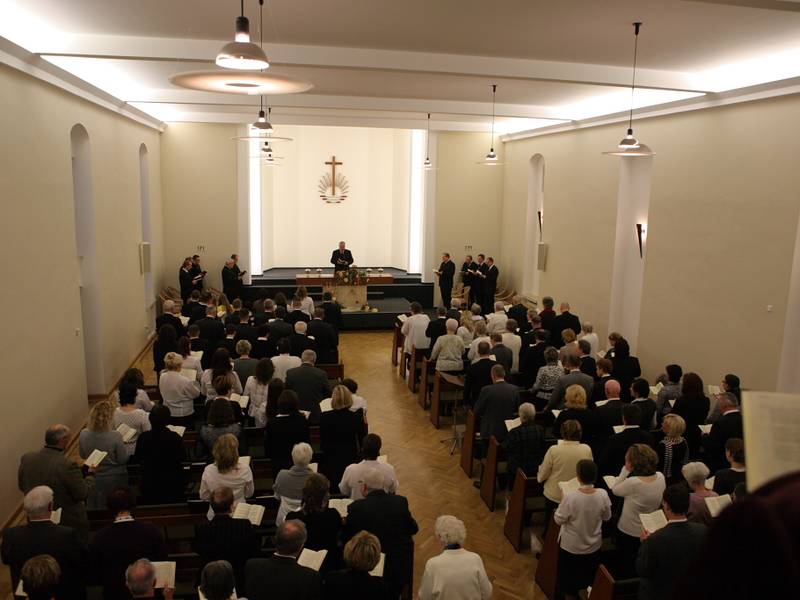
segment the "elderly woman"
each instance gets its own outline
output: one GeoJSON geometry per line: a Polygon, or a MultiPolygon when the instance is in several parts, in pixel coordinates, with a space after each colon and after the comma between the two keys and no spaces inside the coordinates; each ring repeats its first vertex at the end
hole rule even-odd
{"type": "MultiPolygon", "coordinates": [[[[214,490],[220,487],[229,487],[233,491],[234,501],[238,503],[252,496],[254,492],[254,480],[250,466],[240,461],[238,439],[232,434],[224,434],[217,439],[213,447],[213,463],[206,466],[202,475],[199,496],[201,500],[209,501],[214,490]]],[[[213,517],[213,510],[209,506],[208,517],[210,521],[213,517]]]]}
{"type": "Polygon", "coordinates": [[[521,425],[511,429],[502,444],[507,457],[507,489],[512,490],[518,468],[530,478],[538,470],[545,452],[544,431],[540,426],[534,423],[536,412],[535,405],[525,402],[520,405],[518,411],[521,425]]]}
{"type": "Polygon", "coordinates": [[[686,429],[686,424],[683,418],[674,414],[666,414],[661,427],[664,436],[658,443],[656,449],[658,456],[658,470],[663,473],[667,486],[679,482],[683,478],[681,469],[689,459],[689,446],[683,436],[686,429]]]}
{"type": "Polygon", "coordinates": [[[535,382],[532,388],[533,393],[541,400],[549,402],[556,383],[565,373],[563,367],[559,364],[558,355],[558,351],[553,347],[547,347],[543,354],[546,364],[539,369],[535,382]]]}
{"type": "Polygon", "coordinates": [[[211,363],[211,367],[203,372],[201,379],[201,385],[203,393],[208,401],[212,400],[217,397],[217,393],[214,387],[214,381],[219,377],[228,377],[231,381],[231,388],[233,392],[241,395],[243,391],[240,379],[234,371],[229,352],[224,348],[217,348],[212,357],[211,363]]]}
{"type": "Polygon", "coordinates": [[[701,462],[690,462],[682,466],[681,472],[690,489],[690,504],[687,516],[690,522],[701,523],[711,527],[712,522],[712,518],[705,500],[706,498],[719,496],[716,492],[706,487],[706,483],[710,472],[707,466],[701,462]]]}
{"type": "Polygon", "coordinates": [[[463,372],[464,365],[463,360],[464,346],[462,338],[456,335],[459,325],[455,319],[447,319],[446,324],[446,334],[437,338],[431,353],[431,360],[436,361],[435,368],[438,371],[455,374],[463,372]]]}
{"type": "Polygon", "coordinates": [[[315,551],[324,550],[328,552],[322,565],[321,572],[325,573],[333,569],[341,568],[341,551],[338,544],[338,540],[343,527],[342,518],[337,510],[328,506],[330,486],[329,480],[323,475],[314,473],[306,479],[302,492],[301,510],[287,513],[286,520],[298,519],[305,523],[307,530],[307,538],[305,547],[315,551]]]}
{"type": "Polygon", "coordinates": [[[306,481],[315,472],[309,467],[313,454],[312,448],[308,443],[302,442],[294,446],[291,453],[293,465],[290,469],[284,469],[277,473],[273,487],[274,495],[280,502],[276,520],[277,526],[284,522],[288,513],[299,511],[302,507],[303,492],[306,481]]]}
{"type": "Polygon", "coordinates": [[[96,468],[95,475],[95,485],[90,491],[87,501],[88,509],[106,509],[106,495],[115,488],[127,485],[128,480],[126,466],[129,456],[121,435],[112,428],[115,407],[108,401],[100,401],[95,404],[90,411],[86,429],[82,430],[79,435],[79,453],[81,458],[86,459],[95,449],[108,454],[96,468]]]}
{"type": "Polygon", "coordinates": [[[115,430],[123,424],[132,429],[134,433],[126,440],[124,441],[128,455],[132,456],[135,451],[138,437],[142,433],[151,429],[148,413],[141,409],[136,407],[135,403],[137,392],[136,386],[129,382],[121,382],[119,390],[119,406],[114,412],[113,422],[112,426],[115,430]]]}
{"type": "MultiPolygon", "coordinates": [[[[133,385],[136,390],[134,405],[139,408],[147,412],[151,411],[154,405],[144,388],[145,386],[144,377],[142,371],[137,368],[131,368],[126,370],[120,382],[120,387],[126,383],[133,385]]],[[[119,391],[115,390],[110,398],[113,403],[119,403],[119,391]]]]}
{"type": "Polygon", "coordinates": [[[456,334],[463,340],[464,347],[468,348],[475,337],[475,327],[476,323],[470,310],[467,310],[462,313],[459,326],[456,334]]]}
{"type": "Polygon", "coordinates": [[[486,321],[482,314],[482,309],[480,305],[476,303],[474,303],[470,306],[469,310],[472,314],[473,320],[477,322],[482,321],[486,321]]]}
{"type": "Polygon", "coordinates": [[[382,578],[371,576],[370,572],[376,567],[380,559],[381,551],[380,541],[376,536],[366,531],[360,531],[348,541],[344,548],[344,559],[347,569],[329,573],[325,579],[326,587],[326,598],[346,598],[350,600],[386,600],[390,598],[388,588],[382,578]]]}
{"type": "Polygon", "coordinates": [[[639,550],[642,525],[639,515],[652,513],[661,507],[662,496],[666,486],[663,474],[657,471],[658,457],[653,449],[645,444],[633,444],[626,453],[625,462],[618,477],[608,486],[613,494],[624,499],[622,511],[617,524],[616,544],[620,571],[617,577],[624,578],[635,576],[635,561],[639,550]]]}
{"type": "Polygon", "coordinates": [[[581,385],[573,384],[566,389],[565,396],[565,408],[557,415],[553,429],[558,439],[561,428],[561,425],[568,420],[576,420],[581,424],[582,434],[581,440],[587,444],[591,442],[595,431],[594,420],[594,414],[588,410],[586,391],[581,385]]]}
{"type": "Polygon", "coordinates": [[[197,459],[211,459],[213,449],[217,440],[223,435],[228,434],[234,435],[240,443],[243,430],[241,424],[236,422],[235,416],[230,402],[225,397],[218,397],[210,403],[207,413],[207,424],[201,425],[197,443],[197,459]]]}
{"type": "Polygon", "coordinates": [[[486,323],[482,320],[476,321],[474,331],[474,339],[470,344],[467,356],[468,360],[472,363],[477,362],[480,358],[477,351],[478,345],[482,342],[490,343],[490,338],[487,332],[487,328],[486,323]]]}
{"type": "Polygon", "coordinates": [[[348,465],[358,462],[359,442],[366,433],[364,423],[363,411],[352,412],[353,401],[351,391],[345,385],[337,385],[333,390],[331,397],[332,410],[321,413],[319,429],[322,455],[320,469],[336,487],[341,480],[344,472],[348,465]]]}
{"type": "Polygon", "coordinates": [[[599,347],[599,340],[598,336],[594,331],[593,324],[587,321],[583,321],[581,328],[581,332],[578,336],[578,340],[585,340],[589,342],[591,349],[589,354],[592,358],[596,358],[596,354],[599,347]]]}
{"type": "Polygon", "coordinates": [[[559,351],[559,360],[563,363],[568,353],[569,354],[577,354],[579,349],[576,334],[572,329],[566,329],[559,333],[563,344],[559,351]]]}
{"type": "Polygon", "coordinates": [[[249,397],[249,403],[248,414],[254,419],[256,427],[262,428],[266,426],[268,416],[275,416],[267,414],[267,401],[269,394],[270,385],[273,379],[275,368],[270,358],[262,358],[257,364],[253,375],[247,378],[244,388],[244,395],[249,397]]]}
{"type": "Polygon", "coordinates": [[[492,594],[492,586],[486,574],[482,560],[478,554],[466,550],[462,547],[466,537],[466,529],[462,521],[451,515],[443,515],[436,520],[434,530],[443,552],[427,561],[418,593],[420,600],[432,600],[442,598],[457,598],[461,600],[488,600],[492,594]]]}
{"type": "Polygon", "coordinates": [[[179,353],[171,352],[165,356],[165,371],[161,373],[159,380],[159,390],[162,396],[163,404],[169,408],[171,415],[170,420],[171,424],[184,426],[188,428],[193,428],[194,422],[194,401],[200,394],[200,388],[196,381],[188,379],[181,374],[183,359],[179,353]]]}

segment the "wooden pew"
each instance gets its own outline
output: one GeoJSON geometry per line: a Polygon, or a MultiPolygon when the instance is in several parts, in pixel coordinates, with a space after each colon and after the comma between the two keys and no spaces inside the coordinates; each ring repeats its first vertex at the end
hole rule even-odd
{"type": "Polygon", "coordinates": [[[391,361],[393,366],[397,366],[399,361],[398,356],[398,349],[401,356],[403,355],[404,336],[402,332],[402,324],[396,321],[394,324],[392,347],[392,357],[391,361]]]}
{"type": "Polygon", "coordinates": [[[543,485],[539,483],[535,477],[527,477],[522,470],[518,468],[510,497],[508,501],[508,509],[504,524],[504,534],[517,552],[521,551],[526,509],[527,499],[541,496],[543,492],[543,485]]]}
{"type": "Polygon", "coordinates": [[[549,600],[555,600],[557,587],[557,573],[559,548],[558,535],[560,528],[552,518],[549,524],[542,551],[537,566],[534,579],[549,600]]]}
{"type": "Polygon", "coordinates": [[[470,409],[467,414],[467,418],[464,435],[462,439],[460,467],[470,479],[473,473],[475,447],[477,428],[477,419],[473,411],[470,409]]]}
{"type": "Polygon", "coordinates": [[[412,347],[412,352],[409,361],[407,376],[407,384],[412,393],[416,393],[417,391],[418,373],[420,370],[422,363],[423,357],[428,356],[430,352],[429,349],[417,349],[416,347],[412,347]]]}
{"type": "MultiPolygon", "coordinates": [[[[430,421],[438,430],[442,406],[445,401],[443,394],[447,392],[456,392],[461,393],[463,398],[464,381],[461,377],[437,371],[434,376],[433,390],[431,394],[430,409],[430,421]]],[[[455,420],[455,407],[452,414],[455,420]]]]}
{"type": "Polygon", "coordinates": [[[639,579],[631,579],[615,581],[605,566],[601,563],[597,571],[589,596],[589,600],[635,600],[638,596],[639,579]]]}
{"type": "Polygon", "coordinates": [[[423,356],[420,371],[420,383],[418,393],[418,402],[423,410],[427,410],[429,403],[428,397],[431,390],[432,368],[432,362],[427,356],[423,356]]]}
{"type": "Polygon", "coordinates": [[[325,371],[329,381],[340,383],[343,378],[344,380],[344,367],[342,363],[336,364],[317,364],[316,367],[324,371],[325,371]]]}
{"type": "Polygon", "coordinates": [[[494,511],[496,506],[497,484],[498,467],[503,453],[502,448],[496,438],[492,436],[489,441],[488,449],[486,458],[484,462],[483,476],[481,481],[480,496],[490,511],[494,511]]]}

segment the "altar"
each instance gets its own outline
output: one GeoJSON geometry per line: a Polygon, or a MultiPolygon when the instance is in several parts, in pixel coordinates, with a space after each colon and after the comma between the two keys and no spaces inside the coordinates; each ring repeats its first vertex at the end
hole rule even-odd
{"type": "Polygon", "coordinates": [[[321,286],[324,292],[330,292],[338,303],[346,310],[355,311],[362,310],[363,306],[367,304],[368,294],[368,285],[390,285],[394,283],[394,275],[382,273],[367,273],[363,271],[348,279],[351,281],[344,281],[342,277],[337,277],[333,274],[327,273],[296,273],[295,280],[297,286],[321,286]]]}

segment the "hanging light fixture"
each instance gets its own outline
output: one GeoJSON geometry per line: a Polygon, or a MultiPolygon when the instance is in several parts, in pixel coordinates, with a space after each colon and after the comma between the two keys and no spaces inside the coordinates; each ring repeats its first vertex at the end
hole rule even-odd
{"type": "Polygon", "coordinates": [[[241,141],[249,141],[256,140],[265,142],[286,141],[293,141],[293,138],[274,135],[274,128],[271,123],[271,107],[268,107],[265,113],[262,99],[262,103],[256,121],[249,126],[255,130],[253,135],[234,136],[230,139],[241,141]]]}
{"type": "Polygon", "coordinates": [[[265,142],[263,146],[260,147],[259,153],[259,157],[262,161],[265,166],[280,166],[283,164],[279,161],[283,160],[283,157],[277,156],[274,155],[274,151],[269,142],[265,142]]]}
{"type": "Polygon", "coordinates": [[[489,166],[501,165],[494,149],[494,139],[495,117],[495,101],[497,84],[492,84],[492,110],[491,133],[490,151],[486,155],[483,160],[478,162],[478,164],[489,166]]]}
{"type": "Polygon", "coordinates": [[[251,126],[259,131],[264,133],[269,136],[274,132],[273,127],[267,117],[266,113],[264,109],[263,100],[263,96],[261,96],[260,101],[260,108],[257,119],[251,126]]]}
{"type": "Polygon", "coordinates": [[[426,157],[423,165],[425,169],[430,170],[434,167],[429,157],[430,128],[430,122],[431,114],[427,112],[427,122],[426,145],[426,157]]]}
{"type": "MultiPolygon", "coordinates": [[[[235,22],[235,40],[226,44],[218,53],[215,61],[218,66],[229,69],[246,70],[254,70],[265,69],[269,67],[268,59],[261,46],[250,41],[249,21],[244,15],[244,0],[241,0],[241,13],[235,22]]],[[[260,0],[262,7],[264,0],[260,0]]]]}
{"type": "Polygon", "coordinates": [[[631,102],[628,127],[626,135],[618,144],[618,149],[613,151],[603,152],[603,154],[618,156],[630,156],[634,157],[643,156],[653,156],[654,152],[646,145],[639,142],[637,138],[633,135],[632,121],[634,106],[635,81],[638,53],[638,38],[642,22],[634,22],[634,48],[631,90],[631,102]]]}

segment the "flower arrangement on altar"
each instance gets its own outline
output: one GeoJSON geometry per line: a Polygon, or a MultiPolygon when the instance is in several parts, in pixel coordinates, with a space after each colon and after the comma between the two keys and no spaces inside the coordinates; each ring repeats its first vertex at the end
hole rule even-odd
{"type": "Polygon", "coordinates": [[[366,285],[368,281],[368,275],[366,271],[358,269],[357,267],[352,266],[347,270],[343,270],[335,271],[334,276],[334,283],[337,285],[350,285],[354,286],[359,285],[366,285]]]}

